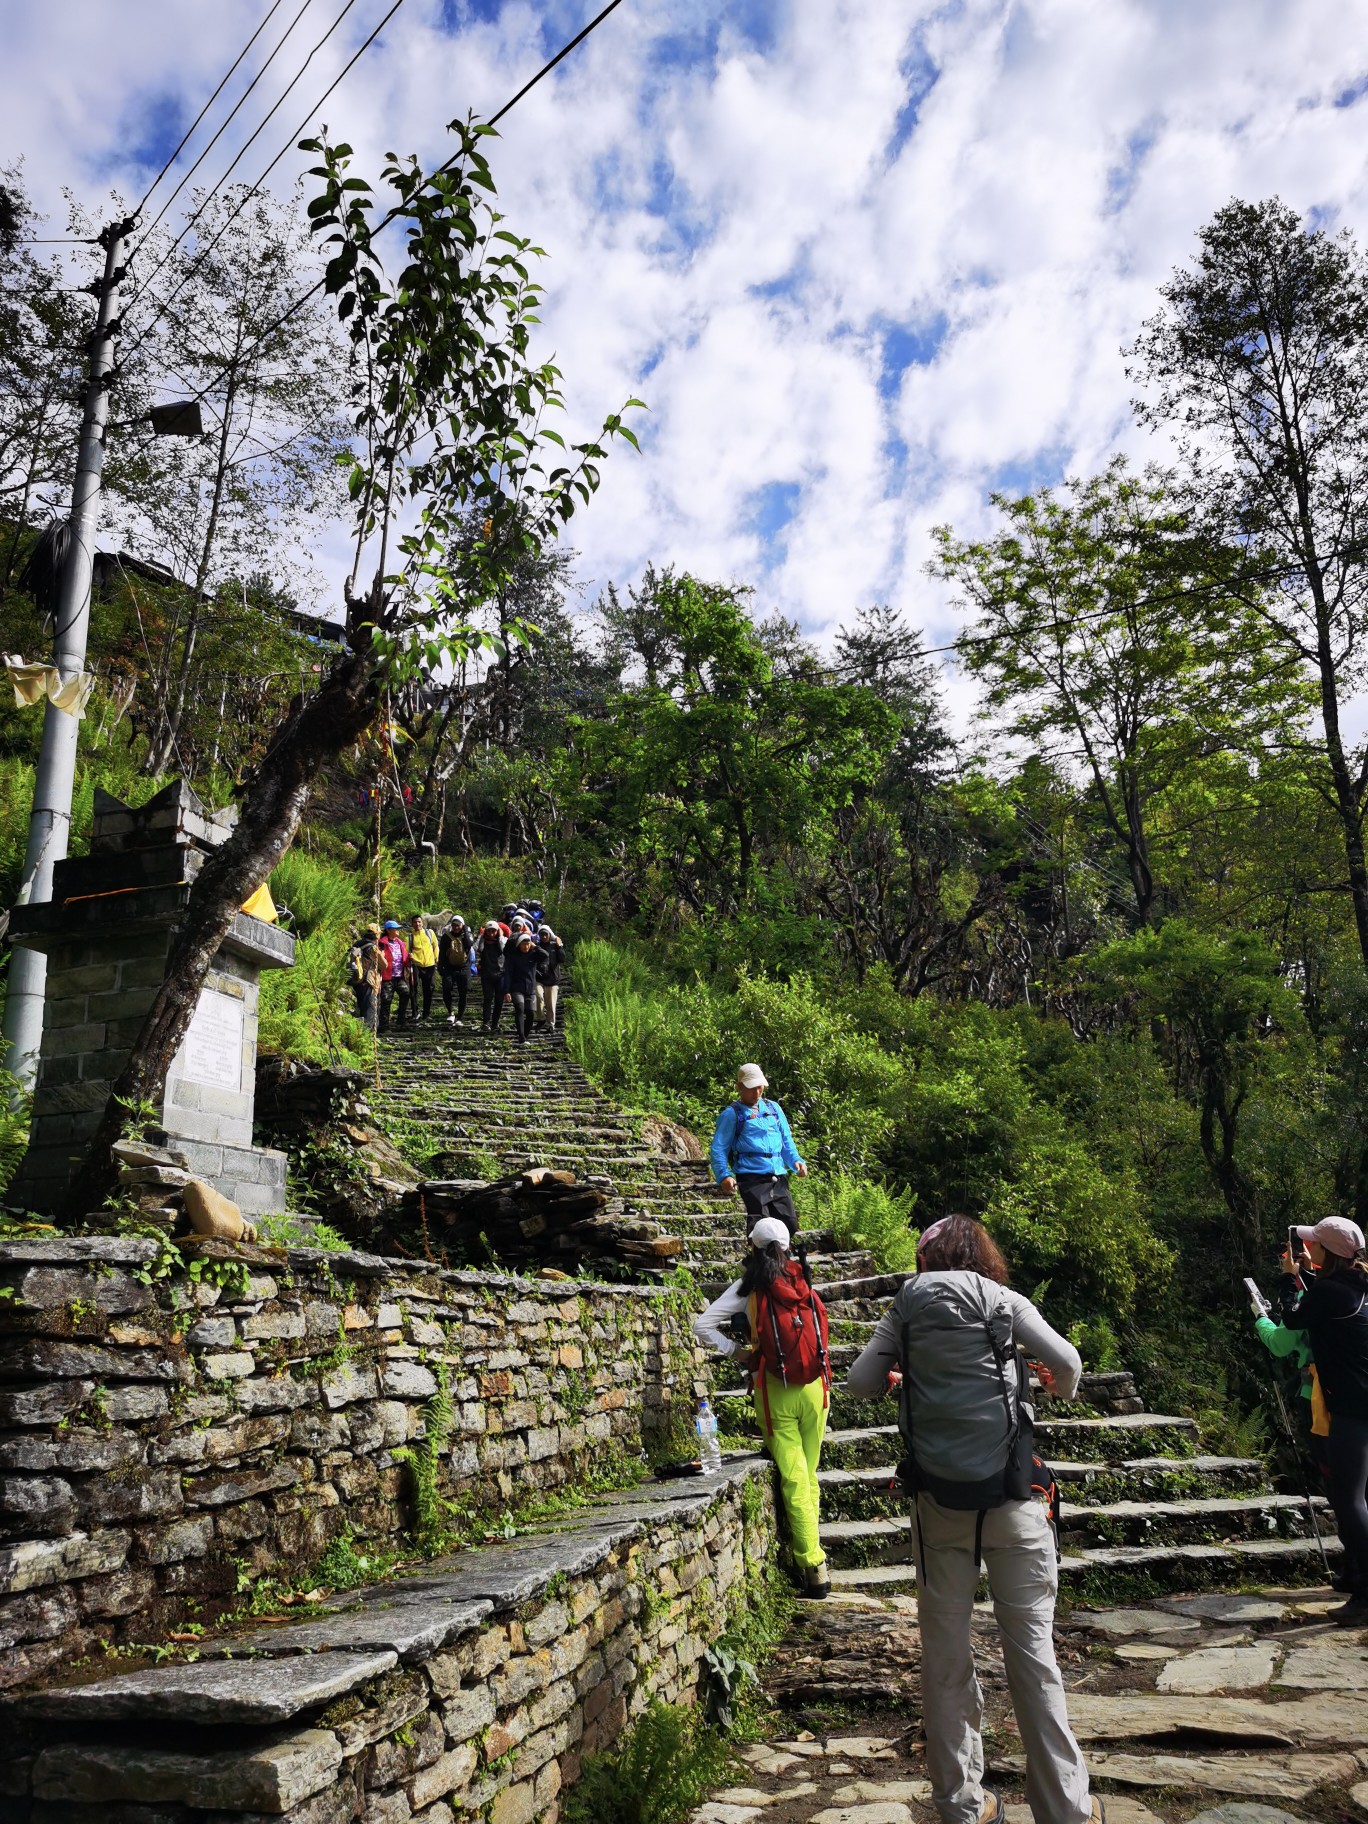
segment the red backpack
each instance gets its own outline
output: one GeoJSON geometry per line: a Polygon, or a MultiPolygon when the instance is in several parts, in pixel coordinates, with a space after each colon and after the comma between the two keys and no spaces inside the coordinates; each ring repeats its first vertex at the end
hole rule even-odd
{"type": "Polygon", "coordinates": [[[786,1386],[805,1386],[821,1378],[825,1405],[829,1404],[831,1372],[828,1348],[828,1320],[824,1305],[807,1280],[800,1263],[790,1259],[769,1291],[753,1292],[748,1305],[753,1342],[762,1359],[756,1373],[762,1393],[766,1430],[772,1430],[766,1379],[771,1374],[786,1386]]]}

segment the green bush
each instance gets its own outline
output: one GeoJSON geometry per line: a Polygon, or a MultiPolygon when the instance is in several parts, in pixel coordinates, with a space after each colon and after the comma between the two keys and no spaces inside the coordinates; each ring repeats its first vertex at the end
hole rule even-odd
{"type": "Polygon", "coordinates": [[[578,1781],[567,1794],[561,1811],[566,1824],[673,1824],[687,1815],[727,1771],[728,1759],[724,1738],[706,1728],[697,1710],[656,1701],[626,1729],[613,1753],[588,1756],[578,1781]]]}
{"type": "Polygon", "coordinates": [[[794,1182],[794,1193],[805,1223],[832,1229],[838,1249],[845,1251],[866,1250],[872,1255],[880,1272],[914,1271],[918,1231],[911,1226],[911,1215],[917,1199],[911,1190],[895,1190],[880,1182],[857,1178],[840,1171],[794,1182]]]}
{"type": "Polygon", "coordinates": [[[359,877],[342,872],[335,864],[320,861],[301,849],[291,849],[280,859],[268,882],[274,900],[287,905],[292,917],[291,928],[301,937],[327,931],[349,940],[354,926],[368,921],[359,877]]]}

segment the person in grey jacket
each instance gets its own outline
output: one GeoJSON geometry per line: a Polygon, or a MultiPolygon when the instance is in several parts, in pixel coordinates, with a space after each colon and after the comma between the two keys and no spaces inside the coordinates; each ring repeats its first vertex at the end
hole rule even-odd
{"type": "MultiPolygon", "coordinates": [[[[1063,1683],[1053,1647],[1053,1622],[1058,1583],[1057,1547],[1047,1508],[1039,1498],[1009,1499],[983,1509],[945,1505],[923,1488],[913,1498],[922,1658],[923,1712],[933,1801],[943,1824],[996,1824],[1004,1815],[1001,1798],[983,1787],[982,1701],[974,1667],[971,1628],[981,1549],[1002,1641],[1008,1685],[1026,1756],[1026,1795],[1036,1824],[1099,1824],[1106,1816],[1101,1800],[1092,1798],[1083,1757],[1068,1724],[1063,1683]]],[[[961,1416],[967,1404],[991,1415],[1002,1396],[985,1329],[980,1342],[972,1333],[990,1325],[1003,1344],[1021,1346],[1036,1362],[1042,1384],[1067,1400],[1076,1393],[1083,1365],[1076,1349],[1047,1323],[1029,1300],[1008,1288],[1006,1264],[985,1228],[968,1216],[953,1215],[931,1225],[919,1238],[917,1275],[905,1283],[847,1376],[847,1391],[856,1397],[875,1398],[907,1378],[919,1470],[932,1467],[935,1483],[973,1482],[975,1434],[961,1416]],[[971,1314],[958,1339],[936,1325],[939,1309],[971,1314]],[[982,1380],[973,1390],[954,1385],[957,1373],[982,1380]],[[960,1368],[979,1359],[985,1368],[960,1368]]]]}

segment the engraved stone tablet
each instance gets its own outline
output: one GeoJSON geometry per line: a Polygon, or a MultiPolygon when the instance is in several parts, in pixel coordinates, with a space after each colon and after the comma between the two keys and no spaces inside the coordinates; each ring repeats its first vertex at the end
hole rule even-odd
{"type": "Polygon", "coordinates": [[[201,995],[184,1042],[182,1075],[190,1081],[241,1093],[244,1026],[244,1008],[242,1000],[207,988],[201,995]]]}

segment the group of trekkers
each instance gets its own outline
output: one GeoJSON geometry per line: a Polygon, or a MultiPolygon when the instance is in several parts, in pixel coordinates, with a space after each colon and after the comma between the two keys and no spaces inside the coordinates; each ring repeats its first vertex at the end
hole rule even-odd
{"type": "MultiPolygon", "coordinates": [[[[1068,1722],[1064,1687],[1052,1640],[1058,1582],[1057,1491],[1050,1470],[1034,1455],[1031,1379],[1066,1402],[1077,1392],[1082,1370],[1080,1355],[1008,1281],[1006,1262],[981,1223],[954,1213],[930,1224],[917,1241],[917,1272],[906,1280],[845,1377],[845,1393],[860,1399],[897,1394],[904,1456],[898,1474],[913,1516],[922,1667],[923,1714],[932,1797],[943,1824],[997,1824],[1006,1816],[1000,1795],[985,1788],[981,1696],[972,1655],[971,1622],[981,1567],[987,1572],[1012,1701],[1026,1757],[1026,1796],[1036,1824],[1102,1824],[1105,1803],[1091,1794],[1084,1760],[1068,1722]]],[[[698,1338],[748,1373],[756,1420],[776,1470],[802,1594],[822,1599],[832,1587],[819,1532],[819,1462],[833,1382],[826,1311],[804,1255],[789,1179],[808,1173],[780,1105],[768,1096],[764,1070],[750,1062],[737,1071],[735,1099],[720,1113],[710,1151],[712,1173],[720,1188],[742,1198],[749,1249],[742,1274],[693,1323],[698,1338]]]]}
{"type": "Polygon", "coordinates": [[[432,1021],[434,996],[439,983],[447,1026],[463,1029],[472,982],[480,983],[482,1033],[497,1032],[505,1006],[510,1006],[516,1042],[525,1046],[533,1030],[554,1031],[566,957],[564,941],[552,928],[539,901],[521,905],[511,901],[476,929],[459,914],[413,915],[406,925],[392,918],[364,927],[356,936],[348,955],[348,978],[359,1018],[377,1032],[410,1028],[432,1021]]]}

